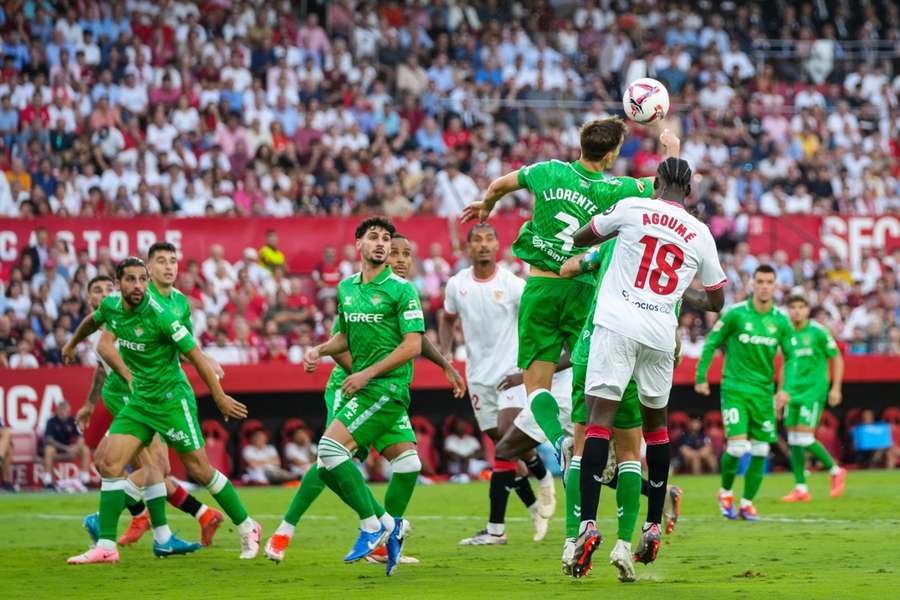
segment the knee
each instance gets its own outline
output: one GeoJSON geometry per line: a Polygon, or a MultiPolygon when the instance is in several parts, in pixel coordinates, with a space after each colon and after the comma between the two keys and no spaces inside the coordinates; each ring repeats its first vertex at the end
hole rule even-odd
{"type": "Polygon", "coordinates": [[[751,455],[754,457],[768,457],[770,450],[770,445],[768,442],[758,441],[753,440],[750,444],[751,448],[750,449],[751,455]]]}
{"type": "Polygon", "coordinates": [[[113,477],[118,475],[115,462],[105,453],[103,453],[96,457],[95,458],[95,467],[102,477],[113,477]]]}
{"type": "Polygon", "coordinates": [[[750,440],[743,439],[735,440],[728,440],[726,447],[726,453],[736,458],[739,458],[750,452],[752,448],[750,440]]]}
{"type": "Polygon", "coordinates": [[[416,449],[410,449],[403,452],[391,462],[392,470],[393,473],[417,473],[421,471],[422,465],[418,455],[416,449]]]}
{"type": "Polygon", "coordinates": [[[52,462],[55,457],[57,452],[55,447],[48,445],[45,449],[44,456],[46,462],[52,462]]]}
{"type": "Polygon", "coordinates": [[[495,455],[496,459],[500,460],[513,461],[517,460],[512,443],[505,437],[495,444],[495,455]]]}

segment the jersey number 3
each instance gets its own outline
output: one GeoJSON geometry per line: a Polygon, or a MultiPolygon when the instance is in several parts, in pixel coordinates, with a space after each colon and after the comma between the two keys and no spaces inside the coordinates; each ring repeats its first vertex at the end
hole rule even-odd
{"type": "Polygon", "coordinates": [[[678,275],[677,270],[684,263],[684,254],[681,248],[674,244],[668,244],[658,245],[659,240],[651,236],[643,236],[640,241],[645,247],[641,262],[634,284],[635,288],[642,289],[647,285],[649,276],[649,288],[658,295],[669,295],[675,290],[678,284],[678,275]],[[666,276],[665,284],[661,283],[662,274],[666,276]],[[651,263],[655,262],[655,268],[651,269],[651,263]]]}

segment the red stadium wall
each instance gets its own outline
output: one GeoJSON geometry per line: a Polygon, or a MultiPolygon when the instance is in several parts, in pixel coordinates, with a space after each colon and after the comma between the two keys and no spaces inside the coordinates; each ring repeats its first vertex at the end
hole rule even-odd
{"type": "MultiPolygon", "coordinates": [[[[142,217],[130,219],[43,218],[34,220],[0,219],[0,265],[7,268],[18,260],[21,253],[30,243],[33,230],[39,225],[47,227],[53,239],[60,232],[72,241],[72,252],[87,249],[93,261],[100,247],[108,247],[114,261],[144,251],[157,239],[166,239],[179,246],[186,257],[201,259],[207,258],[210,244],[217,243],[224,245],[227,261],[239,261],[245,247],[259,248],[264,242],[266,230],[272,229],[279,233],[281,251],[285,253],[289,271],[310,272],[320,260],[322,247],[352,242],[356,220],[338,217],[274,218],[174,218],[142,217]]],[[[884,248],[887,253],[900,246],[900,220],[895,216],[867,217],[819,216],[797,216],[779,217],[755,216],[750,218],[748,238],[753,254],[770,253],[783,248],[793,260],[802,244],[811,243],[815,248],[828,247],[837,253],[852,266],[856,266],[865,248],[884,248]]],[[[440,242],[445,259],[450,257],[451,226],[457,227],[457,234],[462,234],[469,228],[439,217],[420,216],[396,221],[399,231],[417,243],[424,253],[432,242],[440,242]]],[[[511,244],[524,220],[520,217],[508,215],[491,219],[503,244],[511,244]]]]}

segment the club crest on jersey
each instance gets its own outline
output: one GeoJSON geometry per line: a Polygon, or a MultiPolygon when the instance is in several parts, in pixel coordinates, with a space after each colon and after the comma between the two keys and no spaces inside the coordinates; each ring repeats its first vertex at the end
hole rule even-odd
{"type": "Polygon", "coordinates": [[[745,326],[745,330],[747,331],[751,331],[753,330],[753,326],[752,323],[746,323],[745,326]]]}
{"type": "Polygon", "coordinates": [[[142,336],[143,332],[143,329],[140,327],[136,327],[134,330],[134,332],[135,336],[139,337],[142,336]]]}
{"type": "Polygon", "coordinates": [[[777,327],[771,324],[767,326],[767,330],[770,334],[774,334],[777,330],[777,327]]]}
{"type": "Polygon", "coordinates": [[[376,294],[371,297],[371,302],[376,305],[380,303],[382,299],[380,295],[376,294]]]}
{"type": "Polygon", "coordinates": [[[499,290],[494,290],[493,294],[494,296],[495,302],[499,303],[502,299],[503,295],[503,291],[498,289],[499,290]]]}
{"type": "Polygon", "coordinates": [[[352,304],[352,297],[350,296],[346,296],[344,300],[344,305],[348,305],[352,304]]]}

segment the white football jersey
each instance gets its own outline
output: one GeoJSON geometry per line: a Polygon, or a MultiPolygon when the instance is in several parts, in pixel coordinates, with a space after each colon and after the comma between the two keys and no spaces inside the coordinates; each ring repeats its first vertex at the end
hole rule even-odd
{"type": "Polygon", "coordinates": [[[683,206],[669,201],[628,198],[620,201],[602,214],[593,217],[591,224],[595,233],[604,236],[618,232],[618,237],[609,267],[599,287],[594,323],[607,328],[655,349],[674,352],[677,323],[676,305],[697,274],[707,290],[719,289],[728,282],[719,261],[715,241],[707,226],[686,211],[683,206]]]}
{"type": "Polygon", "coordinates": [[[466,346],[466,371],[468,382],[485,386],[497,386],[506,375],[517,371],[518,338],[517,327],[519,303],[526,282],[498,264],[495,273],[490,279],[480,280],[475,277],[473,267],[467,267],[449,279],[446,287],[445,310],[460,317],[466,346]]]}
{"type": "Polygon", "coordinates": [[[98,365],[102,367],[108,376],[112,373],[112,369],[100,355],[98,351],[97,352],[102,332],[102,328],[88,337],[88,341],[90,342],[97,360],[98,365]]]}

